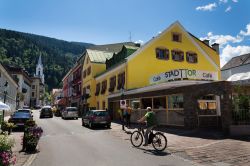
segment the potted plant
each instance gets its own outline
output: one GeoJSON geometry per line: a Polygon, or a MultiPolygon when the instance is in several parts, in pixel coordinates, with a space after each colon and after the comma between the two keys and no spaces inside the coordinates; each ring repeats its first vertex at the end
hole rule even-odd
{"type": "Polygon", "coordinates": [[[32,126],[34,127],[28,127],[25,132],[24,136],[23,140],[24,138],[23,144],[24,142],[24,149],[28,152],[32,152],[36,150],[36,147],[41,136],[43,132],[42,128],[37,126],[32,126]]]}
{"type": "Polygon", "coordinates": [[[14,141],[13,139],[9,139],[7,135],[3,134],[1,134],[0,137],[0,165],[3,166],[7,166],[14,165],[16,162],[16,157],[13,155],[11,147],[12,148],[14,145],[14,141]]]}
{"type": "Polygon", "coordinates": [[[5,121],[3,122],[2,122],[1,126],[1,130],[4,131],[8,131],[9,136],[10,135],[12,131],[12,129],[16,127],[14,124],[15,123],[12,123],[5,121]]]}

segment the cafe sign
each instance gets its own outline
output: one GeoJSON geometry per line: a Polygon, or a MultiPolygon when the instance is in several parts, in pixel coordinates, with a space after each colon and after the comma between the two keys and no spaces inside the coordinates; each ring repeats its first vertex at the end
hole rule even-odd
{"type": "Polygon", "coordinates": [[[170,81],[186,79],[197,80],[206,80],[213,81],[218,80],[218,76],[217,72],[213,72],[200,70],[186,69],[177,69],[169,71],[156,75],[155,75],[150,78],[150,84],[155,84],[170,81]]]}

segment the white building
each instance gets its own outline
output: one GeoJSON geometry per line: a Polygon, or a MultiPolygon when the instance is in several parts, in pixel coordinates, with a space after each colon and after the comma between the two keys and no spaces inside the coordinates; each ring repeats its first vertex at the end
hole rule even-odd
{"type": "Polygon", "coordinates": [[[19,67],[15,67],[9,66],[7,67],[9,72],[12,76],[17,82],[19,87],[18,86],[17,103],[17,107],[19,108],[23,108],[25,106],[30,106],[31,92],[31,83],[32,81],[30,77],[29,76],[28,72],[23,69],[19,67]]]}
{"type": "Polygon", "coordinates": [[[0,100],[10,106],[10,107],[13,112],[16,108],[16,98],[18,89],[18,85],[5,68],[0,64],[0,100]]]}
{"type": "Polygon", "coordinates": [[[38,63],[36,67],[36,75],[35,73],[34,77],[38,77],[41,78],[43,85],[44,83],[44,77],[43,68],[44,70],[41,58],[41,54],[39,57],[38,63]]]}

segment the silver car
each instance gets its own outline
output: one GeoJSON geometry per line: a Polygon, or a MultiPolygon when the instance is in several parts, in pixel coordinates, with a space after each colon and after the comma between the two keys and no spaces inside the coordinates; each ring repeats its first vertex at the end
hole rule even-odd
{"type": "Polygon", "coordinates": [[[68,119],[69,118],[78,119],[78,111],[76,107],[66,107],[62,112],[62,119],[68,119]]]}

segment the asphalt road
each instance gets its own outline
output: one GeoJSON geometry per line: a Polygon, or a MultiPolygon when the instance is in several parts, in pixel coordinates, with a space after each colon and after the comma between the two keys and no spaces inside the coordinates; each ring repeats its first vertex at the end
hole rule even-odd
{"type": "Polygon", "coordinates": [[[81,119],[75,120],[63,120],[59,117],[44,119],[39,119],[39,113],[38,111],[34,113],[34,117],[38,124],[40,126],[44,129],[44,133],[39,143],[39,151],[37,156],[31,165],[34,166],[129,166],[186,166],[193,165],[188,161],[184,160],[174,155],[167,153],[156,153],[152,150],[144,150],[131,147],[133,146],[128,142],[112,134],[111,129],[107,129],[99,128],[94,130],[81,126],[81,119]]]}

